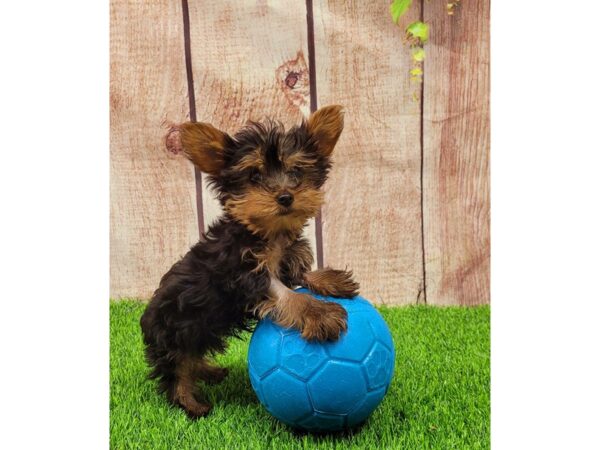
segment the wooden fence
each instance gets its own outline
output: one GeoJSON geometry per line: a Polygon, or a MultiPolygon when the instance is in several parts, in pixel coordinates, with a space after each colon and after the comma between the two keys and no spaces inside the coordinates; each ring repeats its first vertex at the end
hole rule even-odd
{"type": "Polygon", "coordinates": [[[336,149],[334,168],[326,187],[326,203],[319,218],[307,231],[322,262],[333,267],[352,268],[365,296],[377,303],[398,304],[476,305],[489,302],[489,0],[463,0],[453,16],[446,15],[446,0],[415,1],[406,18],[407,23],[420,18],[431,25],[422,86],[410,80],[411,54],[403,39],[403,30],[391,22],[388,0],[371,2],[338,0],[227,1],[111,0],[111,298],[149,298],[163,273],[199,239],[199,228],[208,225],[220,210],[200,176],[185,159],[170,156],[163,150],[164,122],[205,121],[232,133],[249,119],[273,116],[290,126],[316,107],[334,103],[345,105],[347,124],[336,149]],[[415,90],[422,91],[419,101],[414,99],[415,90]]]}

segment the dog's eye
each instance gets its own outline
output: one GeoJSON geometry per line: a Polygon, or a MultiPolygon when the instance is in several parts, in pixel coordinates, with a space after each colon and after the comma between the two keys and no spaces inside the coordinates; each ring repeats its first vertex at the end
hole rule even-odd
{"type": "Polygon", "coordinates": [[[296,181],[298,181],[300,180],[302,176],[302,172],[297,168],[293,168],[288,172],[288,176],[292,179],[296,181]]]}
{"type": "Polygon", "coordinates": [[[250,176],[250,181],[253,183],[260,183],[262,180],[262,174],[258,171],[256,170],[252,172],[250,176]]]}

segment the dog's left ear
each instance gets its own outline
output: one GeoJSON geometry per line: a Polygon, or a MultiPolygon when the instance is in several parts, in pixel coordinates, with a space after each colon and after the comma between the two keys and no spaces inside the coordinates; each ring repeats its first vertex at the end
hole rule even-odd
{"type": "Polygon", "coordinates": [[[210,124],[198,122],[188,122],[172,127],[166,137],[166,144],[167,148],[171,153],[176,154],[183,152],[188,159],[192,162],[203,172],[216,176],[225,167],[225,157],[224,153],[227,142],[232,139],[225,133],[219,130],[210,124]]]}
{"type": "Polygon", "coordinates": [[[321,108],[313,113],[309,118],[306,125],[308,133],[315,141],[319,152],[322,156],[329,157],[331,154],[340,136],[344,126],[343,107],[339,105],[329,105],[321,108]]]}

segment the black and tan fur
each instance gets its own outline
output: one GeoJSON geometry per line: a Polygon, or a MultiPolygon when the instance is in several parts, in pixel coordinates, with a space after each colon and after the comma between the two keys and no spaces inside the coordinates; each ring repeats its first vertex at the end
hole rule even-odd
{"type": "Polygon", "coordinates": [[[159,379],[159,388],[173,404],[180,405],[190,417],[205,416],[211,408],[198,391],[197,381],[220,382],[227,374],[227,369],[209,365],[208,357],[225,350],[226,338],[249,328],[254,319],[269,316],[281,325],[299,329],[307,340],[336,340],[346,328],[346,311],[336,303],[318,301],[309,295],[292,291],[295,286],[305,286],[319,294],[344,297],[356,296],[358,288],[350,272],[326,268],[311,273],[313,258],[308,242],[300,236],[308,219],[315,216],[323,202],[322,188],[331,166],[331,154],[343,128],[343,114],[340,106],[330,106],[317,110],[305,123],[286,131],[278,122],[252,123],[231,137],[207,123],[186,123],[172,127],[165,141],[170,151],[184,153],[208,178],[224,208],[224,215],[213,224],[194,247],[164,275],[141,320],[147,360],[152,367],[151,377],[159,379]]]}

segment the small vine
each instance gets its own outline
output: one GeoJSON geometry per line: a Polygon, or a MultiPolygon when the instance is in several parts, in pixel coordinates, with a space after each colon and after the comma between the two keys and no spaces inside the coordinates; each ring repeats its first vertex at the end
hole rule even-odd
{"type": "MultiPolygon", "coordinates": [[[[410,77],[410,81],[420,84],[423,82],[423,63],[426,56],[426,52],[424,47],[429,38],[429,25],[421,21],[416,21],[407,25],[405,29],[405,42],[409,44],[412,58],[412,66],[409,71],[410,77]]],[[[395,24],[399,24],[400,19],[410,8],[413,0],[394,0],[390,5],[390,13],[395,24]]],[[[447,0],[446,9],[448,15],[453,15],[461,0],[447,0]]],[[[420,90],[413,92],[413,99],[418,102],[420,90]]]]}
{"type": "Polygon", "coordinates": [[[448,2],[446,6],[448,15],[454,15],[454,12],[455,10],[458,6],[460,2],[460,0],[451,0],[453,1],[448,1],[448,2]]]}

